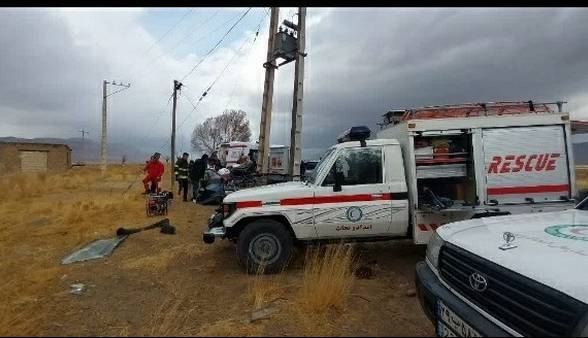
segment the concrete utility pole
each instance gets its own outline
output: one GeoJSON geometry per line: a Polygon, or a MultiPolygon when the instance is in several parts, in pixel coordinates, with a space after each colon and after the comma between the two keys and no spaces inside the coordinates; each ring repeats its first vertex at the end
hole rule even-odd
{"type": "Polygon", "coordinates": [[[82,142],[84,142],[85,138],[85,134],[89,134],[90,133],[86,131],[82,129],[83,130],[79,130],[80,133],[81,131],[82,137],[82,142]]]}
{"type": "Polygon", "coordinates": [[[117,84],[115,81],[109,82],[103,79],[103,91],[102,114],[102,126],[101,149],[101,167],[102,175],[104,175],[107,167],[107,97],[113,95],[130,87],[130,83],[126,84],[120,83],[117,84]],[[118,86],[123,88],[107,95],[107,85],[110,84],[114,86],[118,86]]]}
{"type": "Polygon", "coordinates": [[[102,114],[102,125],[101,148],[101,170],[103,175],[106,169],[107,163],[106,164],[107,151],[106,147],[107,147],[106,143],[107,135],[107,85],[108,83],[105,79],[103,82],[103,91],[102,114]]]}
{"type": "MultiPolygon", "coordinates": [[[[89,134],[90,133],[86,131],[82,129],[83,130],[79,130],[80,133],[81,131],[82,137],[82,144],[81,148],[82,152],[81,150],[82,155],[84,154],[85,150],[85,134],[89,134]]],[[[78,162],[83,162],[81,161],[80,161],[78,162]]]]}
{"type": "Polygon", "coordinates": [[[303,95],[305,44],[305,25],[306,7],[299,7],[298,13],[297,38],[297,47],[295,63],[295,70],[292,115],[291,134],[290,149],[289,172],[292,176],[293,180],[300,180],[301,154],[301,134],[302,124],[303,102],[303,95]]]}
{"type": "Polygon", "coordinates": [[[277,29],[279,17],[279,7],[271,7],[270,25],[268,39],[267,60],[264,66],[266,68],[264,86],[259,139],[259,150],[258,171],[264,174],[267,174],[268,170],[271,124],[271,118],[275,69],[277,68],[274,56],[275,36],[277,29]]]}
{"type": "Polygon", "coordinates": [[[172,121],[171,144],[171,190],[174,191],[175,177],[175,173],[174,171],[176,158],[175,155],[175,149],[176,127],[176,118],[177,96],[177,92],[181,89],[182,83],[176,80],[174,80],[173,102],[172,121]]]}

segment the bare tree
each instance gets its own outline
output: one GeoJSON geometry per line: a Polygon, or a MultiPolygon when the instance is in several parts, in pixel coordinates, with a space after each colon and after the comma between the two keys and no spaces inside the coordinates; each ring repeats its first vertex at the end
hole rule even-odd
{"type": "Polygon", "coordinates": [[[246,117],[246,112],[239,110],[234,110],[226,110],[220,115],[208,118],[202,123],[195,127],[192,134],[191,142],[193,149],[204,151],[210,153],[214,151],[222,142],[239,141],[248,142],[251,136],[251,132],[248,119],[246,117]]]}

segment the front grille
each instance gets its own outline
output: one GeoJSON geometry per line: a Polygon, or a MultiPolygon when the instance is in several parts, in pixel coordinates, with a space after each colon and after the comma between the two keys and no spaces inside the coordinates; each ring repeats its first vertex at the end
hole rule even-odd
{"type": "Polygon", "coordinates": [[[571,297],[560,292],[482,258],[446,242],[439,253],[439,269],[442,279],[463,296],[498,320],[524,336],[569,336],[577,325],[582,316],[588,309],[587,305],[571,297]],[[476,291],[470,286],[469,277],[476,272],[484,276],[487,281],[487,289],[481,292],[476,291]]]}

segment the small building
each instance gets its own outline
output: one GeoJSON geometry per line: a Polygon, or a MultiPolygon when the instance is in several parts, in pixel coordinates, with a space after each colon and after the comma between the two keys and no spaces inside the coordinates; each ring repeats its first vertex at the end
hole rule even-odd
{"type": "Polygon", "coordinates": [[[71,149],[68,145],[64,144],[32,143],[20,142],[0,142],[0,174],[14,173],[21,172],[25,173],[34,172],[61,172],[71,168],[71,149]]]}

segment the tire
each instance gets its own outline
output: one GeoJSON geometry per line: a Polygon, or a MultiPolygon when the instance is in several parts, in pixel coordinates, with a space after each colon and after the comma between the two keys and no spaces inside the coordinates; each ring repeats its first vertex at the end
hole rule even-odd
{"type": "Polygon", "coordinates": [[[237,255],[241,263],[249,274],[256,274],[260,269],[261,264],[264,263],[265,267],[262,271],[266,274],[279,273],[287,266],[293,254],[294,246],[294,242],[291,235],[282,223],[271,219],[259,219],[247,225],[243,231],[239,234],[237,244],[237,255]]]}

